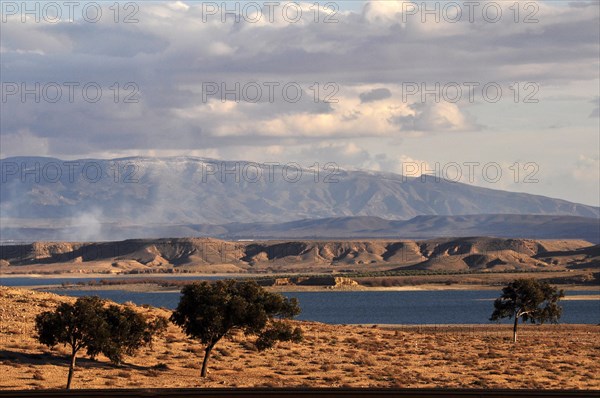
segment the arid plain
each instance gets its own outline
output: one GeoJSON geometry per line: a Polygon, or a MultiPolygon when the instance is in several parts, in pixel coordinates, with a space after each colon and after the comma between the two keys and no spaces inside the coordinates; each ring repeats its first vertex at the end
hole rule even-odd
{"type": "MultiPolygon", "coordinates": [[[[251,341],[239,334],[219,344],[209,366],[208,378],[201,379],[199,375],[203,351],[198,342],[189,339],[172,323],[163,337],[157,339],[151,349],[142,349],[135,357],[127,357],[123,365],[115,366],[101,355],[95,361],[83,356],[78,359],[73,388],[204,387],[330,387],[341,386],[364,387],[414,387],[600,389],[600,365],[597,360],[600,355],[600,325],[562,325],[522,326],[518,344],[511,343],[511,329],[505,325],[459,325],[430,327],[333,325],[310,322],[297,322],[304,329],[305,339],[300,344],[281,343],[271,350],[257,353],[251,341]]],[[[65,348],[49,349],[34,339],[34,318],[36,314],[52,309],[61,302],[73,302],[73,298],[29,290],[0,287],[0,368],[2,389],[40,389],[64,387],[68,366],[65,348]]],[[[149,315],[170,315],[165,309],[133,306],[137,310],[149,315]]]]}

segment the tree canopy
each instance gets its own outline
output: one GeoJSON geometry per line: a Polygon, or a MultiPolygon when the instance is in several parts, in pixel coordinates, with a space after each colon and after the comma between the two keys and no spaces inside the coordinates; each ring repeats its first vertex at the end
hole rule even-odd
{"type": "Polygon", "coordinates": [[[60,344],[71,347],[69,374],[66,388],[70,389],[77,354],[81,349],[86,348],[89,354],[93,355],[95,348],[101,346],[108,338],[108,325],[102,315],[103,301],[97,297],[81,297],[74,304],[62,303],[53,311],[43,312],[36,317],[35,326],[39,342],[50,347],[60,344]]]}
{"type": "Polygon", "coordinates": [[[167,323],[166,319],[160,317],[152,321],[148,321],[145,316],[128,307],[123,307],[115,305],[111,305],[104,309],[102,314],[106,322],[108,329],[108,339],[100,340],[96,340],[92,343],[99,343],[97,347],[93,344],[89,353],[93,354],[102,353],[114,363],[119,364],[122,362],[125,355],[131,356],[140,348],[151,344],[154,336],[160,334],[166,329],[167,323]]]}
{"type": "Polygon", "coordinates": [[[142,315],[129,308],[125,308],[115,305],[104,308],[104,301],[97,297],[86,296],[78,298],[74,304],[62,303],[53,311],[48,311],[38,314],[35,320],[35,326],[38,340],[43,344],[51,347],[60,344],[71,347],[69,372],[66,389],[70,389],[77,355],[84,347],[89,355],[93,357],[103,352],[113,363],[122,363],[123,356],[133,354],[138,348],[151,343],[153,336],[166,328],[166,319],[160,317],[150,322],[142,315]]]}
{"type": "Polygon", "coordinates": [[[494,303],[494,310],[489,320],[496,321],[505,318],[514,319],[513,340],[515,343],[517,339],[517,325],[520,318],[525,322],[536,323],[541,323],[550,322],[557,323],[562,313],[562,309],[558,304],[559,300],[564,296],[564,292],[552,286],[546,282],[542,282],[532,279],[517,279],[502,289],[502,294],[494,303]]]}
{"type": "Polygon", "coordinates": [[[211,351],[218,341],[235,330],[241,330],[247,335],[258,335],[256,346],[260,351],[271,347],[278,341],[301,341],[302,333],[300,328],[293,328],[282,320],[286,318],[291,318],[301,313],[296,299],[288,299],[281,295],[268,292],[255,282],[241,282],[230,280],[210,284],[206,282],[186,286],[181,290],[182,295],[179,304],[171,317],[171,321],[182,328],[187,335],[197,339],[206,346],[201,375],[206,376],[207,364],[211,351]]]}

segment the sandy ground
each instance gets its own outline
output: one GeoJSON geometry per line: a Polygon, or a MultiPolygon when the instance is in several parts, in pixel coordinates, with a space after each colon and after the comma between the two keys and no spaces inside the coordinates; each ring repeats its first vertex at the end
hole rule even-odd
{"type": "MultiPolygon", "coordinates": [[[[95,362],[83,356],[79,359],[73,383],[74,388],[197,387],[306,386],[311,387],[415,387],[600,389],[600,325],[567,325],[521,326],[518,344],[512,344],[510,325],[454,325],[429,327],[392,325],[370,327],[351,325],[329,325],[311,322],[297,322],[304,330],[306,339],[300,344],[285,343],[265,352],[256,352],[249,339],[240,334],[219,343],[209,364],[208,378],[199,378],[203,350],[201,344],[187,338],[176,326],[170,325],[166,335],[157,340],[152,349],[143,349],[134,357],[128,357],[124,366],[114,366],[101,355],[95,362]]],[[[67,374],[66,348],[60,347],[50,349],[37,343],[33,336],[33,319],[37,313],[54,308],[58,303],[75,299],[29,290],[0,287],[0,389],[64,388],[67,374]]],[[[168,316],[169,312],[158,309],[134,307],[143,313],[168,316]]]]}

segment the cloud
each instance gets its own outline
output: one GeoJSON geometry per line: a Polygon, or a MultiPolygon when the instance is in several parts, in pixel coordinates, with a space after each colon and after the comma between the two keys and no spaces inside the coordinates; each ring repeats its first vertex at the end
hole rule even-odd
{"type": "Polygon", "coordinates": [[[13,133],[8,134],[3,132],[0,136],[0,158],[12,156],[45,156],[50,154],[48,142],[47,138],[38,137],[26,128],[24,129],[20,129],[13,133]]]}
{"type": "Polygon", "coordinates": [[[389,89],[385,88],[377,88],[360,94],[359,97],[362,103],[366,103],[380,100],[392,97],[389,89]]]}
{"type": "Polygon", "coordinates": [[[596,106],[592,111],[589,117],[592,118],[599,118],[600,116],[600,97],[596,97],[594,100],[590,101],[590,102],[596,106]]]}
{"type": "MultiPolygon", "coordinates": [[[[495,24],[482,20],[483,1],[478,7],[473,24],[465,16],[456,24],[408,14],[399,1],[366,1],[361,9],[339,10],[334,14],[321,3],[317,16],[312,2],[301,2],[302,18],[297,22],[287,22],[278,9],[272,24],[264,16],[257,24],[246,20],[221,22],[220,14],[203,19],[202,2],[138,2],[137,24],[114,23],[110,3],[102,3],[104,19],[97,23],[87,23],[80,18],[74,22],[46,23],[21,23],[19,14],[2,23],[1,62],[3,82],[35,84],[78,82],[75,100],[52,103],[11,96],[0,108],[2,155],[41,154],[74,158],[97,154],[191,154],[264,158],[300,156],[307,163],[321,151],[341,151],[352,166],[393,169],[398,150],[394,144],[402,140],[412,145],[425,145],[430,153],[419,153],[413,157],[433,159],[449,149],[468,158],[469,148],[446,148],[440,135],[472,134],[474,144],[485,131],[487,143],[510,157],[509,148],[503,148],[504,135],[524,133],[524,128],[513,130],[510,122],[527,117],[529,125],[548,126],[548,115],[568,123],[581,98],[596,98],[598,83],[598,29],[600,10],[591,3],[560,4],[546,1],[530,2],[533,8],[520,9],[519,22],[515,24],[513,2],[494,2],[502,7],[502,19],[495,24]],[[505,91],[501,102],[487,103],[478,95],[474,103],[463,100],[453,103],[421,101],[418,95],[404,101],[401,84],[409,82],[431,86],[453,82],[499,83],[505,91]],[[255,103],[214,98],[203,100],[203,82],[233,84],[277,82],[274,102],[263,97],[255,103]],[[540,104],[533,105],[513,101],[510,84],[532,82],[540,85],[540,104]],[[91,104],[82,99],[81,85],[94,81],[102,86],[102,100],[91,104]],[[302,86],[302,98],[297,102],[283,100],[281,88],[290,82],[302,86]],[[556,92],[565,106],[557,112],[544,97],[547,87],[556,92]],[[122,101],[132,92],[123,86],[134,82],[139,102],[129,103],[122,101]],[[522,21],[531,9],[535,10],[536,24],[522,21]],[[353,143],[366,152],[347,153],[346,144],[353,143]],[[335,23],[324,23],[326,15],[334,17],[335,23]],[[326,102],[328,95],[337,101],[326,102]]],[[[597,129],[598,100],[581,129],[597,129]]],[[[577,153],[584,153],[589,143],[575,142],[577,153]]],[[[409,157],[416,152],[402,149],[398,152],[409,157]]],[[[545,162],[556,161],[546,154],[545,162]]]]}
{"type": "Polygon", "coordinates": [[[588,183],[593,184],[597,184],[600,179],[600,158],[598,154],[588,156],[581,154],[578,158],[572,171],[572,177],[579,181],[588,183]]]}
{"type": "MultiPolygon", "coordinates": [[[[403,15],[402,2],[368,2],[360,12],[338,10],[335,23],[323,23],[327,10],[321,6],[318,24],[311,3],[301,3],[303,20],[292,24],[277,13],[275,24],[263,17],[259,23],[222,21],[218,14],[203,20],[202,4],[193,2],[139,3],[138,24],[115,23],[108,17],[97,23],[22,24],[16,16],[3,24],[2,51],[3,80],[10,82],[98,82],[103,88],[102,102],[86,104],[80,93],[73,103],[35,103],[9,100],[2,108],[3,134],[12,135],[26,127],[32,136],[46,141],[50,151],[71,155],[108,151],[199,149],[244,145],[278,145],[277,139],[295,137],[298,145],[303,138],[396,137],[417,131],[424,134],[483,130],[473,113],[467,114],[464,104],[434,104],[400,100],[402,82],[499,82],[505,84],[533,80],[541,85],[581,79],[597,79],[596,59],[598,10],[562,7],[539,2],[539,14],[546,17],[537,24],[516,24],[508,17],[496,24],[462,20],[457,24],[428,22],[422,24],[420,15],[403,15]],[[239,84],[275,82],[279,85],[275,102],[262,98],[257,104],[204,102],[201,84],[208,82],[239,84]],[[303,99],[298,102],[284,102],[279,88],[294,82],[303,87],[303,99]],[[122,87],[130,81],[139,87],[139,103],[121,103],[129,92],[122,87]],[[120,103],[113,102],[115,83],[120,83],[120,103]],[[338,103],[324,103],[326,96],[333,95],[338,103]]],[[[113,16],[107,7],[104,15],[113,16]]]]}
{"type": "Polygon", "coordinates": [[[391,0],[389,1],[379,1],[367,2],[362,13],[363,17],[370,23],[375,23],[379,24],[384,23],[391,24],[398,23],[401,19],[403,1],[391,0]]]}
{"type": "Polygon", "coordinates": [[[476,131],[482,127],[476,124],[471,117],[462,112],[456,104],[440,102],[441,103],[418,103],[410,106],[413,113],[407,116],[402,116],[394,119],[394,122],[399,125],[402,130],[424,132],[453,132],[476,131]]]}
{"type": "Polygon", "coordinates": [[[571,7],[578,8],[597,7],[597,2],[593,1],[579,1],[575,2],[570,2],[567,4],[571,7]]]}

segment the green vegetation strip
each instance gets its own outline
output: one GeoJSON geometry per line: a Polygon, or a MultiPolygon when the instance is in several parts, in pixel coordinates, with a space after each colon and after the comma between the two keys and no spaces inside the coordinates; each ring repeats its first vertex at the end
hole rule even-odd
{"type": "MultiPolygon", "coordinates": [[[[405,276],[433,276],[472,275],[507,274],[522,274],[545,273],[558,272],[555,270],[509,270],[491,271],[469,270],[464,271],[436,270],[405,270],[383,271],[355,272],[326,273],[312,274],[305,273],[301,274],[275,274],[260,276],[223,278],[224,280],[229,279],[234,279],[242,281],[247,281],[252,280],[258,282],[271,280],[281,278],[318,278],[345,277],[353,279],[362,278],[405,276]]],[[[161,287],[178,287],[185,286],[198,281],[205,280],[200,275],[197,279],[183,280],[177,280],[153,278],[101,279],[98,281],[93,280],[86,282],[64,282],[60,285],[64,287],[75,286],[105,286],[118,285],[141,284],[155,284],[161,287]]]]}

